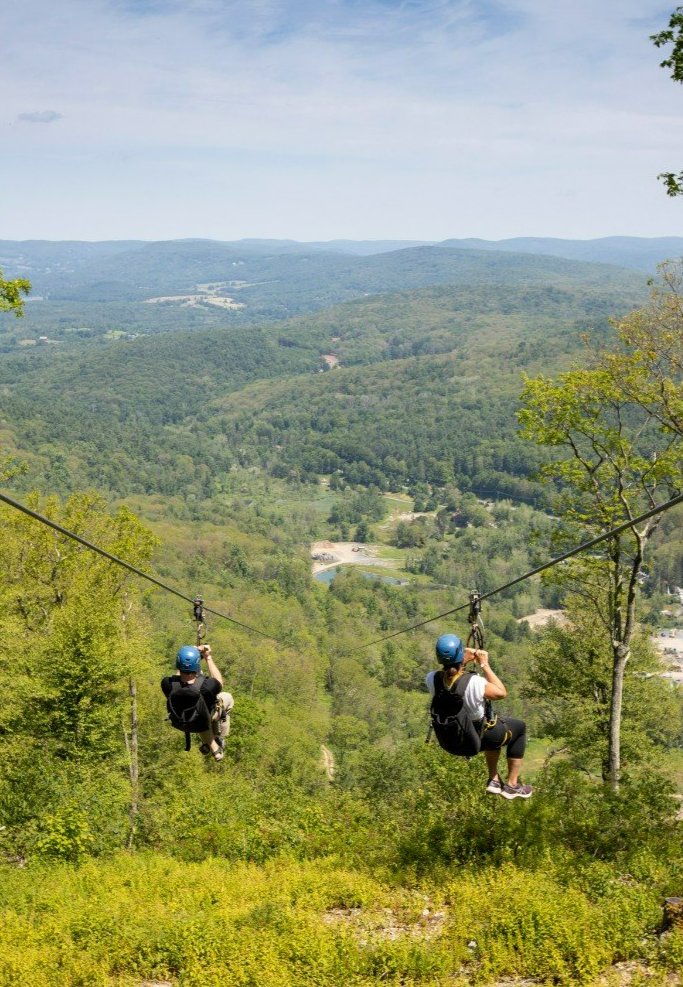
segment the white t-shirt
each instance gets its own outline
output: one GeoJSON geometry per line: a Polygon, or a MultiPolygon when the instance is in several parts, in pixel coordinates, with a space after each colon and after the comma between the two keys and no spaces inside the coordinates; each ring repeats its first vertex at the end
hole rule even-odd
{"type": "MultiPolygon", "coordinates": [[[[466,713],[474,720],[479,720],[485,715],[484,698],[484,694],[486,686],[486,679],[480,675],[472,673],[467,673],[470,680],[463,695],[463,707],[466,713]]],[[[435,694],[434,678],[439,672],[433,671],[427,674],[425,681],[431,697],[433,698],[435,694]]]]}

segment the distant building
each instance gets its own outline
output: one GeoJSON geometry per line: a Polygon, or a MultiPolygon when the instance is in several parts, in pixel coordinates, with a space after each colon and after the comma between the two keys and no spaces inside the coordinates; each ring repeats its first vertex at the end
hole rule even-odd
{"type": "Polygon", "coordinates": [[[46,345],[50,342],[47,336],[40,336],[37,341],[37,345],[46,345]]]}

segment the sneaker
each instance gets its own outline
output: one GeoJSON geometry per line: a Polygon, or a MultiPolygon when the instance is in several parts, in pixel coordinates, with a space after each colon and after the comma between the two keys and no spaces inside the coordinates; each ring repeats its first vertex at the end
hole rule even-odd
{"type": "Polygon", "coordinates": [[[212,752],[211,751],[209,744],[204,743],[203,742],[199,748],[201,754],[203,755],[207,755],[212,752]]]}
{"type": "Polygon", "coordinates": [[[214,760],[217,762],[223,761],[222,760],[224,756],[223,750],[220,747],[219,749],[213,752],[212,752],[214,760]]]}
{"type": "Polygon", "coordinates": [[[515,786],[512,786],[506,783],[502,787],[501,795],[508,800],[519,798],[527,799],[531,797],[533,793],[533,788],[529,785],[525,785],[520,783],[515,786]]]}
{"type": "Polygon", "coordinates": [[[488,781],[486,788],[486,792],[492,794],[498,795],[502,794],[503,789],[503,785],[502,781],[498,778],[493,778],[488,781]]]}

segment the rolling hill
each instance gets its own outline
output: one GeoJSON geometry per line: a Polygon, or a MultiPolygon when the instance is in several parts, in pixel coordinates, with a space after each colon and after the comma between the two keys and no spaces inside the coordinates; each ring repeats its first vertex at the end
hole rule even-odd
{"type": "Polygon", "coordinates": [[[642,279],[628,272],[552,259],[419,247],[361,261],[373,266],[378,285],[382,263],[389,266],[392,284],[450,275],[453,282],[362,298],[284,322],[236,325],[227,317],[222,325],[79,348],[37,347],[8,353],[0,371],[0,409],[13,445],[32,464],[24,484],[33,485],[37,476],[60,490],[83,482],[118,493],[191,491],[197,471],[216,484],[233,465],[259,466],[277,474],[308,476],[340,469],[353,482],[386,486],[425,480],[438,485],[453,479],[475,488],[520,493],[536,460],[515,436],[515,407],[522,371],[555,370],[576,353],[582,332],[605,333],[609,315],[622,313],[644,298],[642,279]]]}

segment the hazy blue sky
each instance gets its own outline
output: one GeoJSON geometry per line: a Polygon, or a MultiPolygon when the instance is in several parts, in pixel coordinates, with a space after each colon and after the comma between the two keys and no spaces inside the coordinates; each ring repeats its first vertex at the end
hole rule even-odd
{"type": "Polygon", "coordinates": [[[584,238],[615,234],[683,235],[683,201],[667,199],[656,173],[683,168],[683,86],[670,80],[648,35],[665,27],[675,4],[639,0],[252,0],[25,0],[0,7],[0,238],[78,239],[207,237],[376,238],[442,239],[448,237],[538,235],[584,238]]]}

